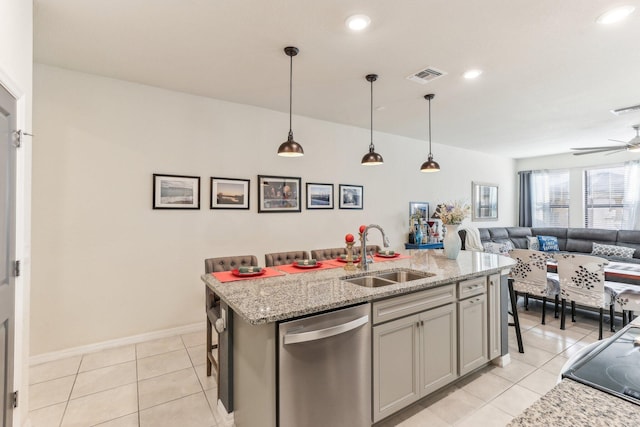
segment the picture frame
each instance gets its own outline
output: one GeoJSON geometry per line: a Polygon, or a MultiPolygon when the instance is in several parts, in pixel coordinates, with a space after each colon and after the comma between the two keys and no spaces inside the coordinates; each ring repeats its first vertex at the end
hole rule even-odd
{"type": "Polygon", "coordinates": [[[196,176],[175,175],[163,174],[153,174],[153,209],[200,209],[200,177],[196,176]]]}
{"type": "Polygon", "coordinates": [[[334,209],[334,184],[314,183],[306,183],[306,209],[310,210],[313,209],[334,209]]]}
{"type": "Polygon", "coordinates": [[[210,209],[225,209],[246,210],[250,209],[250,179],[223,178],[219,177],[210,177],[210,209]]]}
{"type": "Polygon", "coordinates": [[[421,219],[423,224],[426,224],[429,219],[429,202],[409,202],[409,216],[411,219],[414,215],[419,214],[419,218],[421,219]]]}
{"type": "Polygon", "coordinates": [[[339,184],[339,209],[354,209],[363,210],[363,186],[361,185],[339,184]]]}
{"type": "Polygon", "coordinates": [[[496,184],[479,182],[472,182],[472,221],[493,221],[498,220],[498,185],[496,184]]]}
{"type": "Polygon", "coordinates": [[[285,212],[301,212],[301,177],[292,177],[265,175],[258,175],[258,189],[259,193],[258,208],[258,213],[285,212]]]}

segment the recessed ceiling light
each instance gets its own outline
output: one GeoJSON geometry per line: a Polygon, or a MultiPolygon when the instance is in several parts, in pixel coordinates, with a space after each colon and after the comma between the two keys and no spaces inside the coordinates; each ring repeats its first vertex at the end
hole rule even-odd
{"type": "Polygon", "coordinates": [[[467,71],[463,74],[463,77],[466,79],[474,79],[481,75],[482,74],[482,70],[476,69],[472,69],[467,71]]]}
{"type": "Polygon", "coordinates": [[[618,22],[624,19],[632,13],[633,13],[636,7],[628,5],[618,7],[605,12],[599,16],[596,20],[597,23],[606,25],[618,22]]]}
{"type": "Polygon", "coordinates": [[[350,16],[346,20],[346,24],[348,28],[354,31],[359,31],[363,30],[369,26],[371,22],[371,20],[368,16],[360,14],[350,16]]]}

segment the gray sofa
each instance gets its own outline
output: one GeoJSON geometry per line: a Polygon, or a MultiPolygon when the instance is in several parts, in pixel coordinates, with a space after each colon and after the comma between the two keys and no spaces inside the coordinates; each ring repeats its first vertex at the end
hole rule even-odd
{"type": "MultiPolygon", "coordinates": [[[[482,243],[491,242],[504,243],[510,241],[515,248],[527,249],[527,236],[557,236],[560,252],[573,252],[585,254],[591,254],[594,242],[609,245],[615,245],[636,248],[632,258],[604,257],[611,261],[640,264],[640,230],[618,230],[571,228],[505,227],[493,227],[491,228],[479,228],[479,232],[482,243]]],[[[466,230],[460,230],[464,250],[466,230]]]]}

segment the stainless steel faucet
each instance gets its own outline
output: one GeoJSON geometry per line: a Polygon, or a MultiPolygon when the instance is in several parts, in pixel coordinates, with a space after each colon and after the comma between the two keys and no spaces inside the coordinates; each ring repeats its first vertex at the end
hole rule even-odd
{"type": "MultiPolygon", "coordinates": [[[[390,243],[382,227],[376,224],[367,225],[362,233],[360,261],[358,265],[359,268],[363,269],[363,271],[368,271],[368,263],[366,249],[366,239],[367,233],[370,228],[375,228],[380,231],[383,238],[383,243],[384,247],[389,247],[390,243]]],[[[373,257],[371,261],[373,263],[373,257]]]]}

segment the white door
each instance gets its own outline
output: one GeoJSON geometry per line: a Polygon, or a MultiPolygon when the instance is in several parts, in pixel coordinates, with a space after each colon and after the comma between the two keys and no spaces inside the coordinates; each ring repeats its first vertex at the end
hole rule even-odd
{"type": "Polygon", "coordinates": [[[2,405],[0,412],[0,423],[2,427],[12,426],[13,400],[13,348],[15,327],[14,323],[15,287],[15,219],[16,147],[14,143],[14,133],[16,129],[16,100],[0,85],[0,401],[2,405]]]}

